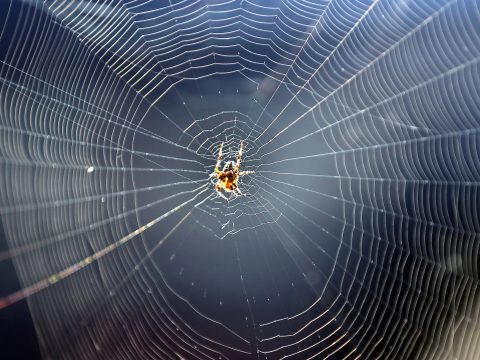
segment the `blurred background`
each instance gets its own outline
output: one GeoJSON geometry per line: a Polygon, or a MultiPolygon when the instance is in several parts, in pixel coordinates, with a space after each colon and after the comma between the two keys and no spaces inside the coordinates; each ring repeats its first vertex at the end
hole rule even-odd
{"type": "Polygon", "coordinates": [[[477,359],[479,352],[479,206],[480,162],[479,153],[480,7],[474,0],[282,0],[266,2],[258,0],[109,1],[9,0],[0,2],[0,208],[2,231],[0,238],[0,310],[2,354],[11,359],[389,359],[477,359]],[[239,170],[251,172],[239,178],[240,196],[219,197],[212,174],[223,142],[223,161],[235,161],[241,142],[245,145],[239,170]]]}

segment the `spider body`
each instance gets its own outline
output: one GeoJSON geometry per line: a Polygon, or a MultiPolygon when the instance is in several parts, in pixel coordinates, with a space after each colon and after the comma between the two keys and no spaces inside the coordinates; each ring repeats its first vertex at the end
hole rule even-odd
{"type": "Polygon", "coordinates": [[[221,188],[222,189],[227,192],[232,192],[238,187],[237,182],[238,184],[238,174],[231,170],[226,171],[224,170],[217,174],[217,180],[216,189],[218,192],[221,188]]]}
{"type": "Polygon", "coordinates": [[[221,171],[220,168],[222,160],[222,156],[223,142],[221,143],[217,159],[217,163],[214,172],[211,173],[210,178],[216,178],[215,189],[218,195],[227,201],[231,199],[226,197],[223,193],[224,192],[232,194],[234,197],[243,195],[243,194],[238,187],[238,181],[240,176],[253,173],[253,171],[239,171],[240,165],[243,149],[243,140],[240,145],[240,149],[236,157],[236,162],[230,161],[226,163],[221,171]]]}

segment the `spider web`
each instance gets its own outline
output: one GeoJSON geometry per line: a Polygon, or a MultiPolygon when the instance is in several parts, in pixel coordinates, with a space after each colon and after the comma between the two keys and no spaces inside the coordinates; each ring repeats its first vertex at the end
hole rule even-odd
{"type": "Polygon", "coordinates": [[[479,352],[479,197],[480,165],[479,110],[480,9],[476,1],[339,0],[117,1],[9,0],[0,4],[0,214],[10,250],[0,253],[0,261],[12,260],[23,288],[0,299],[0,309],[23,299],[28,301],[44,357],[86,359],[347,359],[368,358],[475,359],[479,352]],[[224,161],[234,160],[242,140],[245,146],[240,170],[255,172],[240,178],[239,187],[245,195],[227,202],[216,194],[211,178],[220,144],[224,141],[224,161]]]}

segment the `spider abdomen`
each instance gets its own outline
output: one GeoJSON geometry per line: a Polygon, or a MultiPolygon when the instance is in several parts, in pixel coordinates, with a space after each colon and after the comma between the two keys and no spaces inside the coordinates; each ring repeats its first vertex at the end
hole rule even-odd
{"type": "Polygon", "coordinates": [[[227,171],[229,172],[224,172],[219,174],[218,178],[222,184],[222,188],[226,191],[229,192],[233,191],[237,187],[236,185],[237,175],[232,171],[227,171]]]}

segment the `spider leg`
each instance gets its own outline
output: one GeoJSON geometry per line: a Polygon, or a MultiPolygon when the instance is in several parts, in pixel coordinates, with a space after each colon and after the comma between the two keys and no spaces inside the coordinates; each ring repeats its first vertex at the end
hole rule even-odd
{"type": "Polygon", "coordinates": [[[223,144],[223,141],[220,145],[219,152],[217,157],[217,161],[215,169],[214,174],[218,173],[220,171],[220,167],[222,159],[222,151],[224,142],[223,144]]]}
{"type": "Polygon", "coordinates": [[[228,202],[229,200],[220,190],[216,190],[218,195],[219,196],[228,202]]]}
{"type": "Polygon", "coordinates": [[[241,171],[237,174],[240,176],[246,175],[253,174],[256,172],[254,171],[241,171]]]}
{"type": "Polygon", "coordinates": [[[215,189],[218,195],[219,196],[224,199],[228,202],[229,200],[221,191],[221,185],[217,182],[216,186],[215,184],[215,189]]]}
{"type": "Polygon", "coordinates": [[[233,171],[238,172],[239,167],[241,162],[241,158],[243,153],[243,141],[240,142],[240,146],[236,159],[236,164],[233,171]]]}

